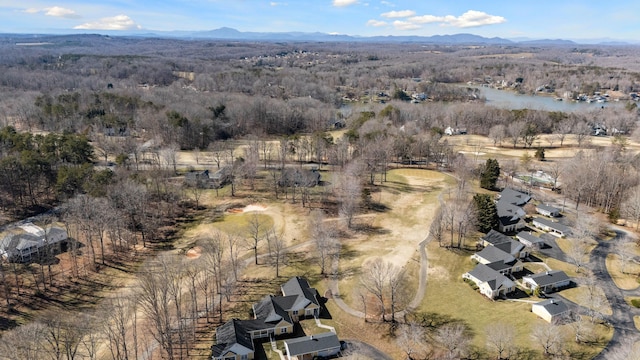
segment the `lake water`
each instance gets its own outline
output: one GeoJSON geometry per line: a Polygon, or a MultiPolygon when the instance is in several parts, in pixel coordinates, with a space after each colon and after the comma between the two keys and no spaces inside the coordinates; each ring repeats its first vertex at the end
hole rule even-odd
{"type": "Polygon", "coordinates": [[[480,90],[480,92],[486,99],[486,105],[504,109],[531,109],[551,111],[574,112],[595,110],[603,107],[623,107],[625,102],[588,103],[584,102],[577,102],[564,99],[561,101],[556,100],[553,96],[537,96],[518,94],[512,91],[506,90],[498,90],[493,88],[481,87],[474,87],[480,90]]]}

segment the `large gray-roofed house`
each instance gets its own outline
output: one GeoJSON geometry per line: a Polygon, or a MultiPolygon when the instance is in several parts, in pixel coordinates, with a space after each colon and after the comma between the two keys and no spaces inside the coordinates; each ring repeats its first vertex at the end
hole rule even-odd
{"type": "Polygon", "coordinates": [[[557,270],[548,271],[523,277],[523,283],[525,287],[530,288],[534,290],[538,288],[545,292],[549,292],[554,291],[560,288],[570,285],[571,279],[563,271],[557,270]]]}
{"type": "Polygon", "coordinates": [[[284,343],[288,360],[303,360],[333,356],[339,353],[341,348],[341,345],[335,333],[331,332],[327,332],[318,334],[283,341],[284,343]]]}
{"type": "Polygon", "coordinates": [[[250,360],[254,358],[255,351],[252,338],[248,329],[244,325],[249,323],[245,320],[232,319],[216,329],[216,340],[217,344],[212,346],[212,359],[216,360],[239,359],[246,359],[250,360]]]}
{"type": "Polygon", "coordinates": [[[564,225],[550,220],[545,218],[538,217],[533,219],[532,224],[536,227],[540,229],[544,230],[557,237],[565,237],[571,233],[571,229],[564,225]]]}
{"type": "Polygon", "coordinates": [[[511,262],[516,260],[514,256],[494,246],[488,246],[470,257],[475,260],[482,264],[486,264],[491,263],[498,261],[511,262]]]}
{"type": "Polygon", "coordinates": [[[499,222],[498,225],[498,229],[502,232],[512,232],[524,228],[525,224],[522,219],[526,214],[521,207],[527,203],[531,198],[529,195],[506,187],[499,195],[498,201],[496,203],[496,208],[499,222]]]}
{"type": "Polygon", "coordinates": [[[512,239],[508,236],[503,234],[502,233],[492,229],[485,235],[481,238],[483,246],[495,245],[498,244],[502,243],[507,242],[512,239]]]}
{"type": "Polygon", "coordinates": [[[60,243],[68,238],[66,230],[58,226],[52,225],[45,228],[42,228],[31,223],[24,223],[5,232],[4,235],[0,235],[0,257],[7,259],[8,261],[27,262],[37,259],[42,249],[60,243]]]}
{"type": "Polygon", "coordinates": [[[531,198],[528,194],[515,190],[511,188],[505,188],[499,195],[499,201],[501,201],[512,204],[518,206],[522,206],[529,202],[531,198]]]}
{"type": "Polygon", "coordinates": [[[494,299],[499,296],[508,294],[515,290],[515,283],[498,271],[495,270],[484,264],[478,264],[474,269],[462,275],[463,279],[467,279],[475,283],[478,287],[481,293],[491,299],[494,299]]]}
{"type": "Polygon", "coordinates": [[[301,277],[294,277],[281,286],[282,293],[286,296],[296,296],[295,302],[290,309],[293,320],[297,321],[298,317],[315,316],[319,316],[320,304],[318,299],[319,295],[316,289],[312,288],[309,284],[307,280],[301,277]]]}

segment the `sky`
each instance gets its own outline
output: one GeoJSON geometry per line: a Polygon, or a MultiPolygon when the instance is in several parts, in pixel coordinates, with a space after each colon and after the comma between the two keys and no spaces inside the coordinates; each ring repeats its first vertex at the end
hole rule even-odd
{"type": "Polygon", "coordinates": [[[470,33],[487,37],[551,39],[597,39],[640,40],[640,0],[601,1],[591,0],[536,0],[532,1],[496,0],[412,0],[180,0],[58,0],[54,1],[36,0],[0,0],[0,33],[99,33],[105,31],[120,31],[124,34],[133,31],[197,31],[229,27],[242,31],[265,32],[317,32],[364,36],[389,35],[416,35],[425,36],[464,33],[470,33]]]}

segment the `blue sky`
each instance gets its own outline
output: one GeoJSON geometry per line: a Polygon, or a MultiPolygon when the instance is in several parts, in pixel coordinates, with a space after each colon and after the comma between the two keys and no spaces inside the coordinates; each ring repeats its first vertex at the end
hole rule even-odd
{"type": "Polygon", "coordinates": [[[444,1],[422,0],[407,1],[393,0],[141,0],[86,0],[34,1],[0,0],[0,32],[19,33],[50,33],[99,32],[103,30],[141,31],[160,30],[208,30],[229,26],[241,31],[280,32],[297,31],[334,33],[365,36],[380,35],[424,35],[471,33],[489,37],[497,36],[507,38],[521,37],[579,39],[607,38],[637,41],[640,37],[640,0],[611,1],[567,0],[506,1],[502,0],[450,0],[444,1]]]}

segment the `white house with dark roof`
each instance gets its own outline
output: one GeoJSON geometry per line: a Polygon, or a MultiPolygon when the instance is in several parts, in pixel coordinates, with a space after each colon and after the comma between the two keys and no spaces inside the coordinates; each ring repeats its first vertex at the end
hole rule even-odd
{"type": "Polygon", "coordinates": [[[478,286],[480,293],[491,299],[494,299],[500,296],[505,296],[515,290],[515,283],[511,280],[501,273],[484,264],[478,264],[474,269],[463,274],[462,277],[473,282],[478,286]]]}
{"type": "Polygon", "coordinates": [[[527,247],[531,248],[538,249],[542,248],[544,245],[544,241],[540,238],[530,232],[524,231],[520,231],[516,236],[516,237],[520,243],[521,243],[527,247]]]}
{"type": "Polygon", "coordinates": [[[232,319],[216,329],[216,345],[212,346],[212,360],[253,360],[255,355],[255,350],[252,339],[250,334],[244,326],[247,322],[246,320],[232,319]]]}
{"type": "Polygon", "coordinates": [[[557,323],[570,315],[570,309],[564,301],[555,299],[548,299],[537,303],[532,304],[532,312],[537,315],[541,318],[550,323],[557,323]]]}
{"type": "Polygon", "coordinates": [[[490,230],[487,234],[480,239],[482,244],[485,248],[494,247],[515,257],[516,258],[525,258],[529,255],[529,251],[524,245],[519,242],[514,240],[510,237],[499,232],[494,230],[490,230]]]}
{"type": "MultiPolygon", "coordinates": [[[[251,360],[255,357],[254,340],[272,338],[293,333],[294,324],[308,316],[314,317],[319,315],[320,308],[319,295],[316,289],[311,287],[306,279],[299,277],[294,277],[281,286],[282,296],[267,295],[258,302],[253,305],[254,319],[248,320],[233,319],[216,329],[216,344],[211,347],[212,353],[211,360],[251,360]]],[[[303,344],[293,346],[294,349],[310,350],[312,352],[301,352],[299,359],[311,359],[319,354],[333,354],[334,346],[329,346],[335,340],[338,344],[338,352],[340,349],[339,342],[334,334],[331,338],[328,334],[326,339],[321,337],[324,345],[320,348],[315,348],[311,345],[316,344],[318,340],[308,339],[297,342],[293,340],[286,340],[295,344],[303,344]]],[[[297,358],[294,356],[289,359],[297,358]]]]}
{"type": "Polygon", "coordinates": [[[539,288],[542,292],[552,292],[564,287],[571,285],[571,278],[562,271],[558,270],[551,270],[548,271],[523,277],[522,281],[525,287],[529,288],[534,291],[539,288]]]}
{"type": "Polygon", "coordinates": [[[341,345],[335,333],[331,332],[327,332],[298,338],[286,340],[284,340],[284,345],[287,357],[288,360],[310,360],[318,358],[325,358],[333,356],[339,353],[341,349],[341,345]]]}
{"type": "Polygon", "coordinates": [[[557,237],[564,237],[570,234],[571,232],[570,228],[564,225],[550,220],[545,218],[538,217],[533,219],[532,224],[536,227],[549,233],[557,237]]]}
{"type": "Polygon", "coordinates": [[[282,293],[286,296],[294,296],[296,299],[289,310],[293,320],[297,322],[299,318],[312,317],[319,316],[320,306],[318,299],[319,295],[316,289],[312,288],[309,284],[307,280],[301,277],[294,277],[281,286],[282,293]]]}
{"type": "Polygon", "coordinates": [[[536,207],[536,212],[541,215],[551,217],[556,217],[560,216],[560,209],[554,207],[547,204],[538,204],[536,207]]]}

